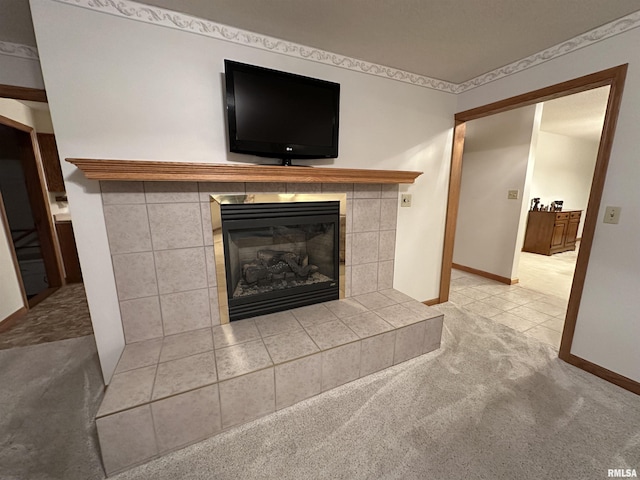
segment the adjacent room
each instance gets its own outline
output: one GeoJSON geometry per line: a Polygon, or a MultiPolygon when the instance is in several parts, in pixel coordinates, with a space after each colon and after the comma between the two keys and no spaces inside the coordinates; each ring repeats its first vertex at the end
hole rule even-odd
{"type": "Polygon", "coordinates": [[[457,270],[452,279],[451,300],[466,308],[559,348],[592,184],[609,91],[607,86],[468,122],[466,130],[461,189],[461,202],[457,223],[453,267],[457,270]]]}

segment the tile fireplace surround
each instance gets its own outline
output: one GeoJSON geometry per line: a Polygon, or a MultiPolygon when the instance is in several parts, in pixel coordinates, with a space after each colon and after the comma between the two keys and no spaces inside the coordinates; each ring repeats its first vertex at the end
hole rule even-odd
{"type": "Polygon", "coordinates": [[[178,182],[101,181],[103,205],[126,345],[96,418],[105,471],[111,475],[377,371],[440,347],[443,314],[392,289],[399,186],[382,184],[178,182]],[[334,301],[220,325],[210,210],[210,194],[321,193],[347,193],[345,299],[334,301]]]}

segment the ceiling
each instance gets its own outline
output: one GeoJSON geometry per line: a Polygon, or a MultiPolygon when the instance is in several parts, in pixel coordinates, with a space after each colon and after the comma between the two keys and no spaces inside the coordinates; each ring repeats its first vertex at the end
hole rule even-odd
{"type": "MultiPolygon", "coordinates": [[[[355,0],[144,0],[143,3],[186,13],[227,25],[418,74],[455,83],[460,83],[543,50],[640,9],[639,0],[355,0]]],[[[35,40],[30,18],[28,0],[0,0],[0,40],[34,46],[35,40]]]]}
{"type": "MultiPolygon", "coordinates": [[[[599,88],[578,93],[544,102],[540,124],[540,131],[576,138],[586,141],[598,143],[601,135],[608,100],[609,86],[599,88]]],[[[516,145],[523,141],[521,133],[526,124],[530,128],[533,114],[532,106],[527,106],[498,114],[469,121],[465,133],[465,148],[478,151],[511,144],[516,145]]]]}
{"type": "Polygon", "coordinates": [[[0,41],[3,41],[36,47],[36,43],[28,0],[0,0],[0,12],[3,12],[0,16],[0,41]]]}
{"type": "MultiPolygon", "coordinates": [[[[235,27],[387,66],[455,83],[461,83],[562,42],[640,9],[639,0],[312,0],[146,0],[142,3],[185,13],[235,27]]],[[[600,133],[607,93],[599,89],[546,103],[543,113],[542,130],[586,138],[597,138],[600,133]]],[[[0,40],[36,47],[28,0],[0,0],[0,40]]]]}
{"type": "Polygon", "coordinates": [[[603,125],[610,87],[606,86],[591,90],[552,100],[544,103],[540,129],[547,132],[584,139],[590,141],[599,141],[603,125]]]}

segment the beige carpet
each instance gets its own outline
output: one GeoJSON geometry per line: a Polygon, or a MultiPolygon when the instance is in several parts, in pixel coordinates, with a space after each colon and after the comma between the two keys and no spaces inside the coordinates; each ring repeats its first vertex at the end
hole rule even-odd
{"type": "Polygon", "coordinates": [[[609,468],[640,468],[640,398],[559,361],[552,348],[478,316],[468,315],[449,303],[440,307],[445,313],[444,345],[441,350],[354,383],[123,474],[118,479],[347,479],[605,479],[609,468]]]}
{"type": "MultiPolygon", "coordinates": [[[[163,479],[483,479],[605,479],[610,468],[640,468],[640,397],[614,386],[558,360],[552,348],[505,327],[447,304],[439,307],[446,315],[442,350],[360,380],[116,476],[118,480],[163,479]]],[[[34,380],[30,385],[28,410],[15,403],[7,410],[7,401],[20,395],[21,378],[8,372],[16,368],[29,368],[15,356],[16,349],[0,352],[0,376],[3,412],[1,449],[9,453],[0,456],[0,479],[96,479],[104,477],[96,462],[98,454],[92,426],[88,419],[96,409],[95,358],[85,353],[85,338],[27,348],[28,357],[39,351],[42,363],[50,356],[51,376],[63,379],[70,395],[47,398],[49,381],[42,381],[41,395],[34,380]],[[59,415],[38,415],[39,409],[51,408],[55,399],[59,415]],[[58,343],[65,347],[65,355],[50,350],[58,343]],[[82,355],[76,356],[71,347],[81,347],[82,355]],[[64,364],[64,374],[59,373],[58,361],[64,364]],[[8,385],[16,391],[11,395],[5,393],[8,385]]]]}

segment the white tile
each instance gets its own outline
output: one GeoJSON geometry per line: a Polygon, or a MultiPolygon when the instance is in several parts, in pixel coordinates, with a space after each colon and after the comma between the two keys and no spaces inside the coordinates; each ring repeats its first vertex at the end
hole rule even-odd
{"type": "Polygon", "coordinates": [[[158,290],[157,283],[154,260],[152,252],[144,252],[142,253],[133,253],[129,254],[113,255],[112,259],[118,296],[119,300],[128,300],[136,298],[149,297],[158,294],[158,290]]]}
{"type": "Polygon", "coordinates": [[[155,437],[150,406],[146,405],[95,420],[104,465],[107,475],[111,475],[130,466],[149,460],[158,453],[155,437]]]}
{"type": "Polygon", "coordinates": [[[562,333],[563,329],[564,329],[565,319],[564,317],[558,318],[556,317],[541,324],[539,325],[549,328],[558,332],[562,333]]]}
{"type": "Polygon", "coordinates": [[[151,406],[153,415],[153,419],[160,453],[167,452],[203,439],[213,435],[221,430],[221,418],[218,385],[211,385],[206,387],[184,393],[155,402],[151,406]]]}
{"type": "Polygon", "coordinates": [[[551,329],[541,325],[538,325],[526,331],[525,330],[524,334],[531,337],[535,338],[557,349],[559,349],[561,341],[562,335],[560,332],[551,329]]]}
{"type": "Polygon", "coordinates": [[[211,326],[210,302],[208,289],[190,291],[168,294],[160,296],[161,308],[165,335],[175,334],[192,330],[197,330],[211,326]]]}
{"type": "Polygon", "coordinates": [[[155,251],[154,254],[159,293],[164,294],[180,292],[204,288],[209,287],[208,282],[204,248],[201,247],[191,248],[155,251]]]}
{"type": "Polygon", "coordinates": [[[171,204],[147,204],[153,249],[160,250],[204,246],[202,216],[199,203],[175,203],[171,204]]]}
{"type": "Polygon", "coordinates": [[[552,319],[553,317],[544,313],[538,311],[528,307],[529,304],[510,309],[508,312],[518,316],[535,323],[538,324],[545,322],[552,319]]]}
{"type": "Polygon", "coordinates": [[[481,301],[470,303],[464,306],[464,309],[485,317],[490,318],[503,312],[503,311],[499,309],[485,303],[481,301]]]}
{"type": "Polygon", "coordinates": [[[276,409],[281,409],[294,404],[321,392],[321,354],[315,354],[313,355],[279,365],[275,367],[276,409]]]}
{"type": "Polygon", "coordinates": [[[159,299],[158,295],[149,297],[127,300],[120,302],[121,317],[126,341],[127,344],[146,340],[163,336],[163,330],[159,299]]]}
{"type": "Polygon", "coordinates": [[[144,185],[146,199],[147,203],[172,203],[195,202],[199,202],[198,186],[196,182],[175,182],[163,181],[161,182],[145,182],[144,185]]]}
{"type": "Polygon", "coordinates": [[[145,204],[145,196],[142,182],[128,181],[101,181],[100,186],[104,205],[120,205],[145,204]]]}
{"type": "Polygon", "coordinates": [[[222,416],[222,427],[226,428],[250,421],[275,411],[275,393],[274,370],[273,367],[221,382],[219,385],[222,416]]]}
{"type": "Polygon", "coordinates": [[[142,252],[151,250],[151,238],[147,213],[147,209],[145,205],[104,205],[104,211],[105,221],[110,250],[112,254],[142,252]]]}
{"type": "Polygon", "coordinates": [[[491,318],[494,321],[509,327],[520,332],[527,330],[535,326],[535,323],[507,312],[503,312],[491,318]]]}

